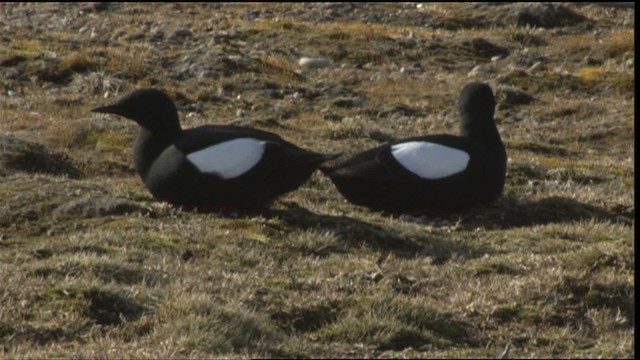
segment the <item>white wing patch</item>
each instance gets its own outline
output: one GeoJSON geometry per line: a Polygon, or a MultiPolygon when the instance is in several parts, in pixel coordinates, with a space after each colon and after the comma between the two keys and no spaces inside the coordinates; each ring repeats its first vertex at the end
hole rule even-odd
{"type": "Polygon", "coordinates": [[[214,173],[225,179],[233,178],[241,175],[253,168],[262,158],[265,148],[265,142],[254,138],[239,138],[232,140],[220,143],[192,153],[187,155],[187,159],[202,172],[209,173],[214,173]]]}
{"type": "Polygon", "coordinates": [[[467,167],[470,157],[468,153],[464,151],[439,144],[426,142],[413,141],[392,145],[391,150],[392,154],[397,161],[409,171],[425,179],[437,179],[445,177],[461,172],[467,167]]]}

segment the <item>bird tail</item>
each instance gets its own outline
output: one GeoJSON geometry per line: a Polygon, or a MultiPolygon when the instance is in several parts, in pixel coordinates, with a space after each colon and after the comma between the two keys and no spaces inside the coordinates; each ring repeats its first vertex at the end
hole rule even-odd
{"type": "Polygon", "coordinates": [[[334,153],[332,154],[325,154],[324,157],[325,160],[323,161],[328,161],[336,159],[343,155],[342,153],[334,153]]]}

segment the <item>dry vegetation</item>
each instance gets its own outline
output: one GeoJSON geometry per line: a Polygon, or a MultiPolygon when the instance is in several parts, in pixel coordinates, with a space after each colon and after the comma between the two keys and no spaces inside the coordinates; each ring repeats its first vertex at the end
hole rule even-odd
{"type": "Polygon", "coordinates": [[[633,357],[635,316],[634,181],[634,10],[585,5],[373,4],[2,3],[0,15],[0,358],[83,358],[414,357],[497,357],[509,345],[509,357],[633,357]],[[420,134],[458,131],[455,99],[476,64],[488,70],[474,79],[491,83],[499,100],[497,121],[509,154],[506,193],[497,201],[457,218],[390,217],[348,204],[322,174],[316,174],[302,188],[279,199],[268,213],[226,215],[189,213],[153,200],[133,171],[131,154],[136,125],[121,118],[94,116],[88,111],[138,87],[156,86],[169,92],[178,103],[184,128],[209,123],[248,125],[272,131],[305,148],[349,155],[391,139],[420,134]],[[334,66],[315,70],[298,69],[297,60],[302,56],[330,58],[334,66]]]}

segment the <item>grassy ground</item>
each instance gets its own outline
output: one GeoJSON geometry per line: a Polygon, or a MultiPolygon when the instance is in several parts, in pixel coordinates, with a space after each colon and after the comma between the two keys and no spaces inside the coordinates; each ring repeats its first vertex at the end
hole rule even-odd
{"type": "Polygon", "coordinates": [[[634,10],[568,4],[559,24],[522,25],[527,16],[510,17],[518,8],[464,4],[312,4],[110,4],[7,4],[0,4],[0,342],[0,358],[87,357],[193,357],[497,357],[509,346],[509,357],[633,357],[635,316],[634,181],[634,10]],[[499,99],[497,120],[509,157],[506,189],[500,200],[454,218],[389,217],[347,203],[319,172],[297,191],[280,198],[267,213],[225,215],[189,213],[153,200],[133,171],[131,154],[136,125],[122,118],[93,115],[88,111],[138,87],[161,87],[177,99],[184,128],[209,123],[249,125],[278,133],[300,146],[318,151],[352,154],[391,139],[426,133],[455,133],[457,129],[456,97],[464,84],[472,80],[488,81],[499,99]],[[325,56],[335,63],[329,68],[301,71],[296,62],[301,56],[325,56]],[[472,79],[466,76],[475,65],[483,65],[489,72],[472,79]],[[529,69],[538,61],[544,66],[539,72],[529,69]]]}

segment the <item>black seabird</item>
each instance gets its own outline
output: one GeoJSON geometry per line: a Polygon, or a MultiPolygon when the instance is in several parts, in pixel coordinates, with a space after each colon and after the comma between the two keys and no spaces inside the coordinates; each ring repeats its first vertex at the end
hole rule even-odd
{"type": "Polygon", "coordinates": [[[112,105],[95,108],[92,112],[117,114],[135,121],[139,126],[139,132],[134,148],[134,161],[136,170],[146,186],[155,198],[179,206],[200,211],[257,210],[269,205],[276,198],[299,187],[324,162],[339,156],[320,154],[302,149],[275,134],[247,127],[235,126],[207,125],[189,129],[181,129],[176,106],[168,95],[156,89],[139,89],[131,92],[112,105]]]}
{"type": "Polygon", "coordinates": [[[460,136],[448,135],[432,135],[408,138],[383,145],[356,155],[335,167],[321,169],[332,180],[341,194],[350,202],[377,210],[397,214],[448,215],[463,212],[478,204],[493,201],[501,194],[505,181],[507,157],[504,145],[494,121],[495,98],[490,87],[483,83],[476,82],[465,85],[460,96],[458,106],[461,118],[460,136]]]}

